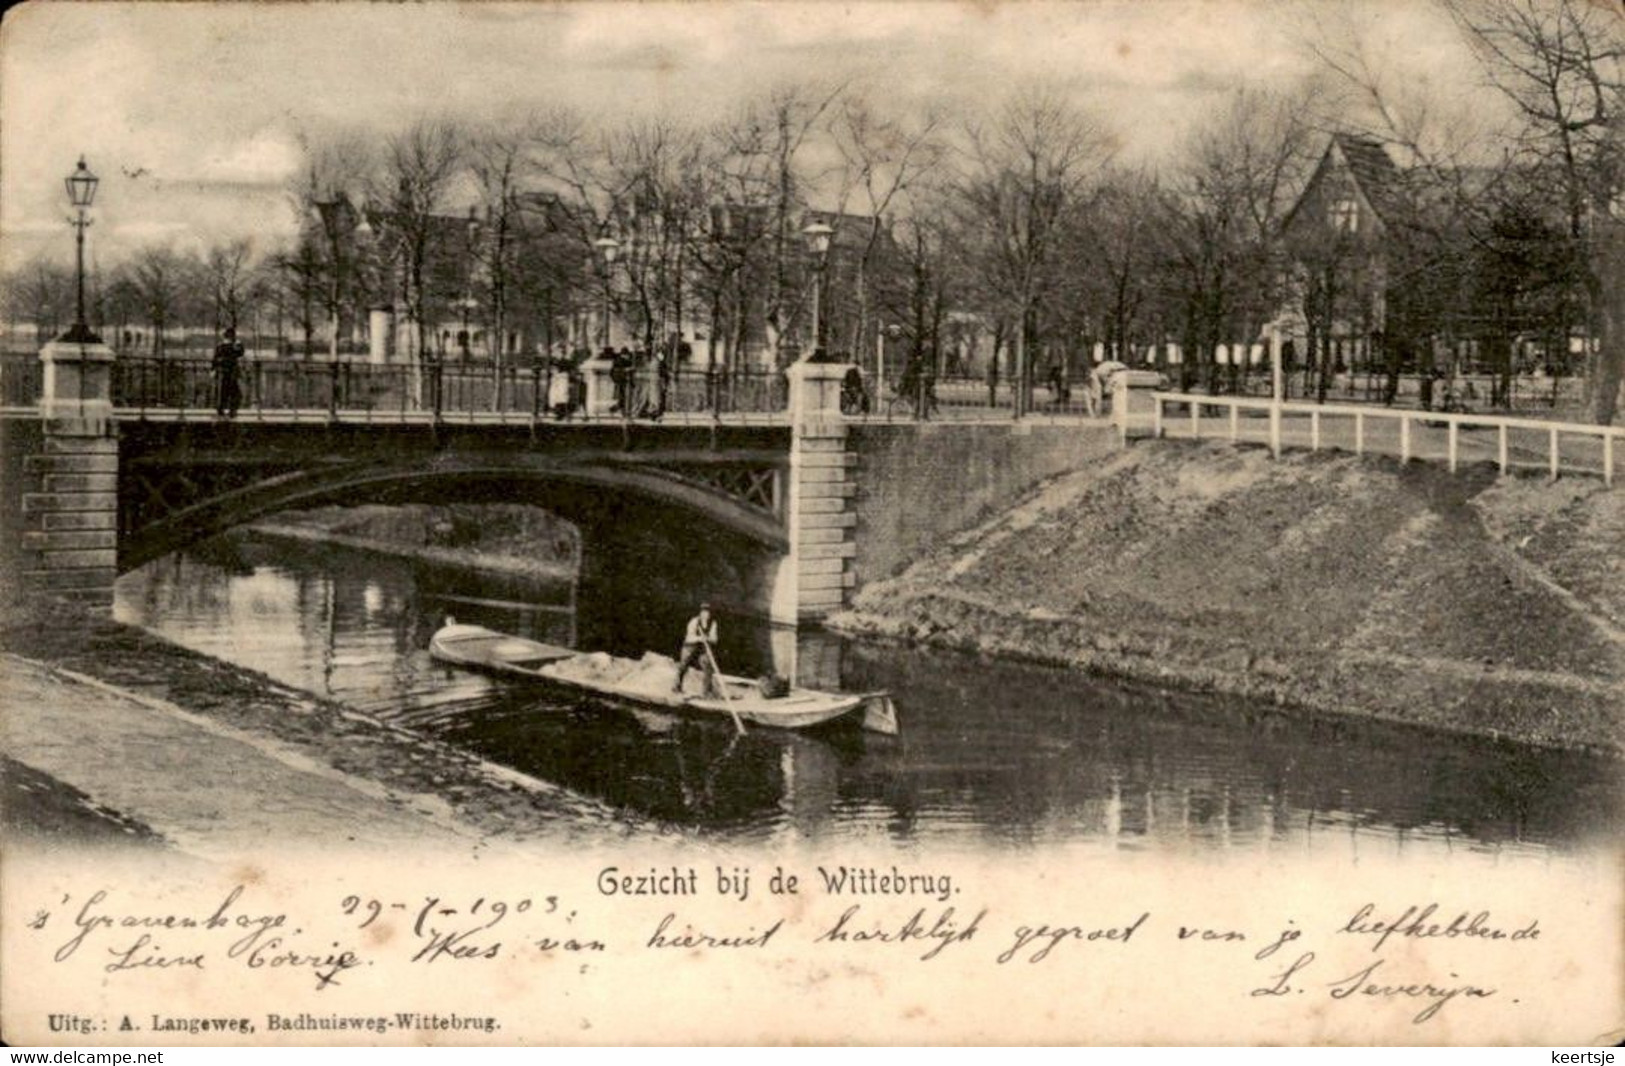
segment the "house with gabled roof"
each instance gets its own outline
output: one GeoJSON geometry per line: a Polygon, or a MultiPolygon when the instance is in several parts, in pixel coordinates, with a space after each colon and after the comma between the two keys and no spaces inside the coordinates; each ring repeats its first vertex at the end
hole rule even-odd
{"type": "Polygon", "coordinates": [[[1392,383],[1402,373],[1487,371],[1509,376],[1518,367],[1565,365],[1573,337],[1571,281],[1562,273],[1560,252],[1539,172],[1509,165],[1425,170],[1401,169],[1381,141],[1351,132],[1334,134],[1302,193],[1283,220],[1283,237],[1290,264],[1284,306],[1266,330],[1281,346],[1286,368],[1384,376],[1392,383]]]}
{"type": "Polygon", "coordinates": [[[1405,202],[1403,190],[1404,178],[1380,141],[1351,133],[1334,134],[1299,198],[1283,219],[1283,229],[1289,234],[1320,228],[1377,242],[1403,214],[1405,202]]]}
{"type": "Polygon", "coordinates": [[[1388,323],[1388,255],[1395,237],[1408,220],[1405,179],[1381,142],[1353,133],[1334,134],[1299,198],[1284,217],[1282,230],[1290,260],[1289,299],[1269,328],[1282,339],[1287,370],[1314,364],[1317,355],[1328,359],[1333,367],[1366,368],[1382,358],[1388,323]]]}

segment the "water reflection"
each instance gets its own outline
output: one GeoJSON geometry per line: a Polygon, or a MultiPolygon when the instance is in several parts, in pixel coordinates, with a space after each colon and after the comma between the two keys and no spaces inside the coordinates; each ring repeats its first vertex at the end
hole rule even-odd
{"type": "MultiPolygon", "coordinates": [[[[1509,857],[1618,834],[1622,826],[1616,761],[1455,739],[1395,726],[1289,719],[1259,707],[1101,683],[1063,672],[943,654],[845,644],[826,635],[802,634],[797,658],[855,689],[888,688],[900,696],[905,734],[896,740],[843,732],[804,736],[757,729],[739,739],[725,722],[695,721],[483,678],[433,662],[424,648],[445,614],[550,641],[600,648],[603,640],[571,610],[578,589],[456,573],[355,553],[236,536],[156,563],[120,581],[117,613],[181,643],[457,745],[596,801],[609,810],[724,839],[1031,844],[1062,842],[1112,849],[1187,847],[1371,855],[1460,848],[1509,857]]],[[[724,658],[742,672],[766,667],[774,635],[765,627],[725,618],[724,658]]],[[[614,632],[648,635],[649,644],[680,633],[686,607],[650,601],[614,632]]]]}

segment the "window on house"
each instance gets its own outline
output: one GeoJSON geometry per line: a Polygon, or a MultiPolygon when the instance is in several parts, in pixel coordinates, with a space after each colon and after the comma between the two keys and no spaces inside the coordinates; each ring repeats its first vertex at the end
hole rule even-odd
{"type": "Polygon", "coordinates": [[[1352,197],[1341,197],[1331,202],[1329,209],[1329,220],[1332,228],[1339,232],[1354,234],[1358,230],[1359,214],[1357,201],[1352,197]]]}

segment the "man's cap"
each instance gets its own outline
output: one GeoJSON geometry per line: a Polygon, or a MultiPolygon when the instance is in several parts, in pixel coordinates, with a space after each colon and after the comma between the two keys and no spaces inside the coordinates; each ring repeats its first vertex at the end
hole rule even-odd
{"type": "Polygon", "coordinates": [[[709,610],[711,606],[709,602],[703,602],[699,605],[699,609],[703,611],[705,610],[709,610]]]}

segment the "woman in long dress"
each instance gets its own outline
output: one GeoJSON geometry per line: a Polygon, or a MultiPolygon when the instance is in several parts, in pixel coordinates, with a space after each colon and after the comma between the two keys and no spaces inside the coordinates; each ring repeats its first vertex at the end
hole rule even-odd
{"type": "Polygon", "coordinates": [[[547,402],[556,419],[563,420],[569,416],[572,406],[570,362],[562,359],[554,359],[551,364],[551,373],[548,384],[547,402]]]}

